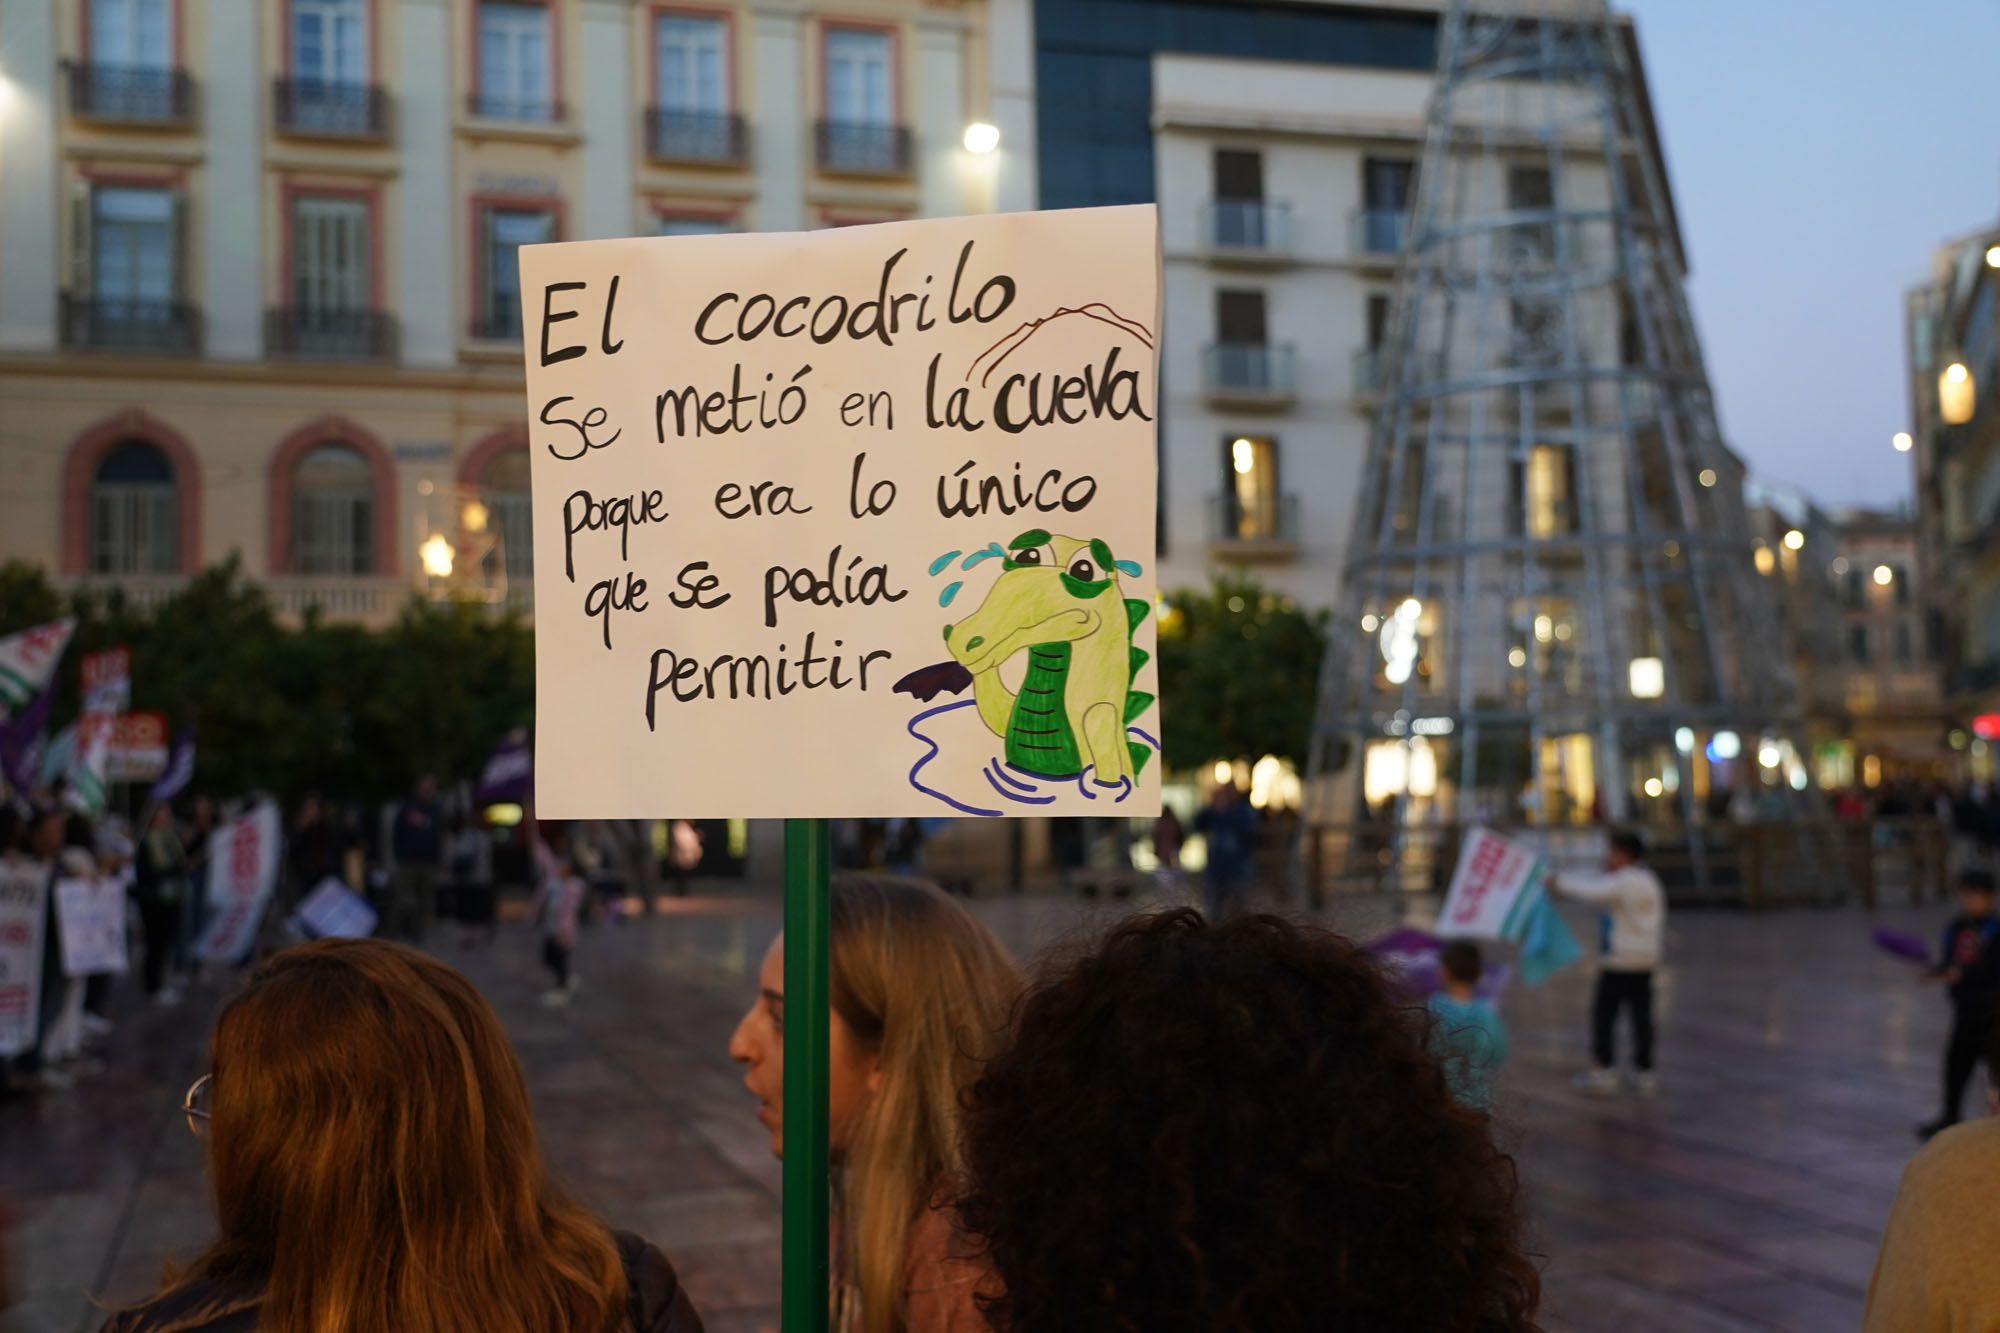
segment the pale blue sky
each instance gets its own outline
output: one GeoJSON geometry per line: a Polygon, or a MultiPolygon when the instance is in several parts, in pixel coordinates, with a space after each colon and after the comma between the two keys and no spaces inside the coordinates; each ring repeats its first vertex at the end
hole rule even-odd
{"type": "Polygon", "coordinates": [[[1888,444],[1907,418],[1900,310],[1903,291],[1926,275],[1931,250],[1942,240],[2000,220],[2000,0],[1618,0],[1636,19],[1693,269],[1692,296],[1726,436],[1759,476],[1803,487],[1822,503],[1888,504],[1911,490],[1909,459],[1888,444]]]}

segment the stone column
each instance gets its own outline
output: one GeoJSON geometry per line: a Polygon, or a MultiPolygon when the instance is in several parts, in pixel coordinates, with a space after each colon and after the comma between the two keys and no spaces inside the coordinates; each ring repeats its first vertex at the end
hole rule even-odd
{"type": "Polygon", "coordinates": [[[453,186],[451,89],[455,86],[449,40],[452,9],[444,0],[403,0],[401,11],[401,65],[394,123],[402,167],[398,182],[399,209],[395,223],[399,277],[392,297],[400,323],[403,363],[418,366],[450,366],[457,361],[459,303],[454,281],[465,269],[462,254],[452,243],[459,216],[453,186]]]}
{"type": "Polygon", "coordinates": [[[199,101],[205,145],[205,188],[191,208],[191,225],[198,231],[205,353],[212,358],[256,361],[263,355],[264,217],[262,146],[263,102],[267,86],[259,44],[258,0],[209,0],[205,17],[206,45],[199,101]]]}
{"type": "Polygon", "coordinates": [[[807,153],[812,152],[813,122],[804,102],[806,22],[795,0],[758,0],[753,7],[755,77],[754,136],[753,148],[758,189],[756,229],[767,231],[803,230],[806,225],[804,194],[807,153]]]}
{"type": "Polygon", "coordinates": [[[52,349],[57,342],[57,291],[61,284],[58,238],[61,214],[54,127],[59,114],[54,7],[48,0],[0,0],[0,103],[0,351],[36,351],[52,349]]]}
{"type": "Polygon", "coordinates": [[[918,62],[915,112],[922,211],[925,216],[951,216],[979,210],[985,201],[968,199],[968,184],[973,178],[962,141],[967,115],[964,62],[965,37],[963,20],[955,15],[926,14],[918,19],[918,62]]]}
{"type": "Polygon", "coordinates": [[[641,108],[631,89],[631,5],[628,0],[585,0],[581,8],[582,77],[575,93],[578,121],[583,136],[580,229],[574,239],[597,239],[632,235],[634,210],[634,127],[641,108]]]}
{"type": "Polygon", "coordinates": [[[995,180],[992,207],[999,211],[1027,211],[1037,208],[1039,195],[1036,102],[1036,67],[1033,25],[1033,0],[988,0],[989,106],[986,117],[1001,130],[1001,141],[994,166],[995,180]]]}

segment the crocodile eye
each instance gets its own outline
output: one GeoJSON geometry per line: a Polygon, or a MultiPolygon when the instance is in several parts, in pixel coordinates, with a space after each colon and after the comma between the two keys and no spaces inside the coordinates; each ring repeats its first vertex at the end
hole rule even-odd
{"type": "Polygon", "coordinates": [[[1010,558],[1014,564],[1024,566],[1040,566],[1044,564],[1043,551],[1036,547],[1027,547],[1013,552],[1010,558]]]}
{"type": "Polygon", "coordinates": [[[1100,577],[1100,573],[1093,561],[1087,556],[1079,555],[1070,563],[1067,572],[1071,577],[1081,582],[1094,582],[1100,577]]]}

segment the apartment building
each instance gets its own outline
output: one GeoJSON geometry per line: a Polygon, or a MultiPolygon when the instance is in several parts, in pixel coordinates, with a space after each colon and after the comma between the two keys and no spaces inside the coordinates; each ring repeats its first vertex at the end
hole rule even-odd
{"type": "Polygon", "coordinates": [[[1850,718],[1850,739],[1820,775],[1822,786],[1872,786],[1899,778],[1935,779],[1956,776],[1935,625],[1925,593],[1915,521],[1910,513],[1855,509],[1838,515],[1838,547],[1828,572],[1841,608],[1841,654],[1846,708],[1850,718]]]}
{"type": "Polygon", "coordinates": [[[1996,304],[2000,304],[2000,222],[1949,240],[1933,252],[1927,277],[1906,293],[1904,329],[1911,425],[1894,443],[1911,454],[1915,475],[1915,561],[1923,602],[1935,634],[1944,693],[1953,721],[1950,737],[1954,747],[1964,745],[1967,770],[1989,781],[1995,768],[1991,744],[2000,740],[2000,534],[2000,356],[2000,332],[1996,332],[1996,304]]]}
{"type": "MultiPolygon", "coordinates": [[[[1389,331],[1397,261],[1416,188],[1442,6],[1441,2],[1228,4],[1220,0],[1038,0],[1035,18],[1040,189],[1045,208],[1157,199],[1161,212],[1166,314],[1163,342],[1161,586],[1199,586],[1220,570],[1240,570],[1305,605],[1328,606],[1336,599],[1374,410],[1385,375],[1379,350],[1389,331]]],[[[1575,510],[1575,467],[1550,448],[1523,465],[1522,520],[1555,523],[1575,510]]],[[[1491,183],[1494,210],[1547,208],[1552,198],[1545,150],[1523,142],[1517,164],[1491,183]]],[[[1581,141],[1564,189],[1580,200],[1606,192],[1607,176],[1581,141]]],[[[1621,334],[1614,320],[1592,335],[1614,349],[1621,334]]],[[[1628,58],[1640,68],[1636,35],[1627,24],[1628,58]]],[[[1647,151],[1659,153],[1646,115],[1647,151]]]]}
{"type": "Polygon", "coordinates": [[[470,591],[524,605],[531,596],[517,248],[540,241],[743,229],[791,230],[1035,204],[1029,0],[703,0],[0,0],[0,467],[0,559],[26,559],[79,584],[114,579],[142,602],[233,552],[285,609],[377,620],[418,589],[470,591]]]}
{"type": "Polygon", "coordinates": [[[1840,573],[1849,565],[1838,520],[1798,490],[1751,477],[1742,487],[1753,541],[1755,569],[1771,589],[1771,601],[1780,621],[1777,641],[1787,645],[1797,692],[1797,710],[1813,779],[1824,788],[1846,785],[1853,781],[1854,757],[1851,736],[1844,622],[1846,585],[1840,573]]]}

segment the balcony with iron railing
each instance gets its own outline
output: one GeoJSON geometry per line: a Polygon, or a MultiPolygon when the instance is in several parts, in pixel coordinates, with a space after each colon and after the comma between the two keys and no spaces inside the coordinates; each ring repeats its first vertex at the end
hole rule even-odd
{"type": "Polygon", "coordinates": [[[1292,218],[1290,204],[1256,199],[1218,199],[1204,203],[1201,214],[1201,246],[1213,261],[1271,264],[1289,262],[1293,255],[1292,218]]]}
{"type": "Polygon", "coordinates": [[[1213,405],[1269,409],[1286,407],[1295,400],[1294,347],[1290,344],[1219,342],[1204,348],[1204,393],[1213,405]]]}
{"type": "Polygon", "coordinates": [[[645,114],[646,147],[649,158],[657,162],[715,166],[743,166],[749,161],[749,133],[745,118],[739,115],[698,112],[652,107],[645,114]]]}
{"type": "Polygon", "coordinates": [[[563,122],[567,116],[567,108],[561,101],[545,98],[526,98],[493,90],[477,90],[467,95],[467,113],[477,119],[512,122],[530,125],[549,125],[563,122]]]}
{"type": "Polygon", "coordinates": [[[1392,266],[1400,255],[1409,220],[1408,211],[1399,209],[1363,208],[1351,216],[1350,256],[1357,263],[1392,266]]]}
{"type": "Polygon", "coordinates": [[[1296,557],[1300,541],[1300,520],[1298,496],[1284,493],[1260,494],[1247,499],[1230,490],[1212,494],[1208,499],[1209,541],[1215,557],[1240,562],[1278,562],[1296,557]]]}
{"type": "Polygon", "coordinates": [[[71,115],[81,120],[185,129],[193,124],[195,109],[195,82],[185,70],[70,62],[66,68],[71,115]]]}
{"type": "Polygon", "coordinates": [[[266,346],[270,355],[294,358],[357,361],[392,360],[397,356],[399,327],[394,314],[372,309],[322,309],[288,307],[266,310],[266,346]]]}
{"type": "Polygon", "coordinates": [[[517,342],[521,339],[523,326],[519,305],[512,300],[504,302],[489,303],[474,314],[468,330],[471,340],[484,342],[517,342]]]}
{"type": "Polygon", "coordinates": [[[390,100],[387,91],[378,84],[337,82],[314,79],[278,78],[273,85],[275,123],[280,131],[298,136],[380,142],[390,138],[390,100]]]}
{"type": "Polygon", "coordinates": [[[202,328],[201,310],[189,301],[145,300],[98,296],[78,297],[65,292],[58,298],[62,338],[64,346],[173,355],[191,355],[200,351],[202,328]]]}
{"type": "Polygon", "coordinates": [[[821,171],[838,174],[885,176],[908,176],[913,165],[913,133],[907,126],[824,120],[815,123],[816,162],[821,171]]]}

